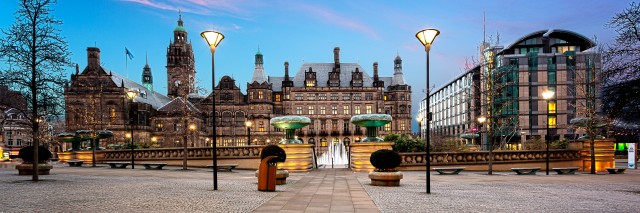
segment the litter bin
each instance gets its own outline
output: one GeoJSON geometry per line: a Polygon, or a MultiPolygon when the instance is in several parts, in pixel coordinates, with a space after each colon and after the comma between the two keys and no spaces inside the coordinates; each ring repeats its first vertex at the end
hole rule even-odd
{"type": "Polygon", "coordinates": [[[275,162],[269,162],[271,161],[275,158],[277,158],[277,156],[268,156],[261,161],[258,172],[258,190],[261,191],[275,191],[276,175],[276,171],[277,167],[275,162]]]}

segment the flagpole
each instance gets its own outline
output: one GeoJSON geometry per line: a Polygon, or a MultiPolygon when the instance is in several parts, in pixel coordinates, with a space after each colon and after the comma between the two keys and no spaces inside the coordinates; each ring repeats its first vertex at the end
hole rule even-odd
{"type": "Polygon", "coordinates": [[[127,80],[129,78],[128,73],[128,57],[127,50],[125,47],[125,72],[127,80]]]}

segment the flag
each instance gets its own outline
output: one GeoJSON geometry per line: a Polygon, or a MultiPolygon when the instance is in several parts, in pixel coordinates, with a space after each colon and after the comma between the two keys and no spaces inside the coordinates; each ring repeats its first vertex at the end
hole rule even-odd
{"type": "Polygon", "coordinates": [[[133,55],[128,49],[128,48],[125,47],[125,52],[127,57],[128,56],[129,59],[132,60],[134,56],[133,55]]]}

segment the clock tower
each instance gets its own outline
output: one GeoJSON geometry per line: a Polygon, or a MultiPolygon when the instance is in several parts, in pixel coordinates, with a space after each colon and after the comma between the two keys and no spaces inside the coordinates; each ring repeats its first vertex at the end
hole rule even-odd
{"type": "Polygon", "coordinates": [[[173,30],[174,36],[173,41],[170,40],[169,46],[167,49],[167,70],[168,96],[171,98],[182,97],[191,93],[196,93],[195,88],[195,72],[194,57],[191,43],[188,39],[188,34],[183,25],[183,23],[180,12],[178,22],[178,26],[173,30]]]}

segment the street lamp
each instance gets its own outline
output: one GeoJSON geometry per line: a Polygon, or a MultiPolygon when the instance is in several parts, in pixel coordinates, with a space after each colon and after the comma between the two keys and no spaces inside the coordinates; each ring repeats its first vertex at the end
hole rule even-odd
{"type": "Polygon", "coordinates": [[[133,117],[133,102],[136,97],[137,97],[138,93],[138,91],[133,89],[129,89],[126,93],[127,97],[128,98],[130,103],[129,111],[130,119],[129,117],[130,128],[130,132],[131,138],[130,142],[131,148],[131,166],[133,170],[134,168],[134,161],[135,157],[134,152],[133,131],[134,120],[133,117]]]}
{"type": "MultiPolygon", "coordinates": [[[[480,146],[482,146],[483,137],[482,136],[482,128],[487,119],[483,116],[481,116],[477,118],[477,120],[479,124],[478,128],[479,140],[480,146]]],[[[492,141],[490,137],[489,139],[489,144],[488,148],[489,154],[488,173],[490,175],[492,175],[492,158],[493,160],[492,151],[493,147],[492,146],[492,141]]]]}
{"type": "Polygon", "coordinates": [[[216,146],[217,142],[216,137],[217,136],[216,131],[216,119],[215,96],[215,56],[214,58],[216,48],[219,44],[224,38],[224,35],[218,32],[214,31],[205,31],[200,34],[206,41],[210,48],[212,56],[211,61],[212,59],[212,117],[213,127],[212,136],[213,134],[212,140],[213,148],[212,152],[213,156],[213,178],[214,190],[217,190],[218,186],[217,181],[217,157],[216,146]]]}
{"type": "Polygon", "coordinates": [[[419,129],[418,130],[418,137],[421,138],[422,138],[422,132],[421,127],[423,118],[422,115],[418,114],[418,117],[417,115],[416,120],[418,124],[419,129]]]}
{"type": "Polygon", "coordinates": [[[195,147],[195,142],[194,142],[196,134],[195,135],[197,127],[196,124],[192,124],[194,123],[190,124],[189,125],[189,130],[192,131],[192,141],[191,139],[192,145],[191,143],[192,147],[195,147]]]}
{"type": "Polygon", "coordinates": [[[245,123],[245,125],[247,128],[247,145],[251,145],[251,140],[250,129],[252,125],[252,122],[249,120],[248,119],[245,123]]]}
{"type": "Polygon", "coordinates": [[[430,93],[429,86],[429,54],[431,45],[440,32],[435,29],[426,29],[419,31],[416,35],[417,38],[425,48],[426,54],[426,86],[426,116],[427,118],[425,131],[426,138],[425,142],[426,146],[426,191],[429,195],[430,193],[430,148],[429,143],[431,114],[429,106],[429,97],[430,93]]]}
{"type": "Polygon", "coordinates": [[[549,142],[550,141],[548,137],[549,135],[549,125],[550,127],[549,118],[549,103],[550,99],[554,96],[555,92],[553,91],[547,90],[542,93],[543,99],[545,99],[547,104],[547,120],[545,140],[546,144],[546,175],[549,175],[549,163],[550,159],[549,142]]]}

